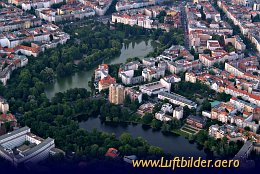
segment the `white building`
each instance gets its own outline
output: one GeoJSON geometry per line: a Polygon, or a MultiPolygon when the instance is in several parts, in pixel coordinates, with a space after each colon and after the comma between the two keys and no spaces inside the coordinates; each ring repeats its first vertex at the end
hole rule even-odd
{"type": "Polygon", "coordinates": [[[166,103],[162,105],[161,110],[162,111],[166,113],[169,112],[167,113],[172,113],[173,112],[173,108],[171,104],[170,103],[166,103]]]}
{"type": "Polygon", "coordinates": [[[170,121],[174,118],[168,115],[166,115],[166,113],[162,111],[160,111],[156,113],[155,116],[156,119],[162,121],[170,121]]]}
{"type": "Polygon", "coordinates": [[[108,76],[109,68],[107,64],[100,64],[96,70],[95,68],[95,81],[98,81],[103,79],[108,76]]]}
{"type": "Polygon", "coordinates": [[[198,105],[194,102],[182,96],[175,93],[164,92],[160,92],[158,95],[158,98],[162,100],[167,99],[169,100],[169,102],[174,104],[179,105],[183,107],[186,106],[191,109],[195,109],[197,106],[198,105]]]}
{"type": "Polygon", "coordinates": [[[139,86],[140,91],[143,93],[145,93],[150,96],[152,95],[156,95],[161,92],[163,91],[168,92],[170,92],[171,88],[171,83],[166,82],[164,79],[162,79],[159,81],[154,82],[139,86]]]}
{"type": "Polygon", "coordinates": [[[9,110],[9,105],[6,101],[6,100],[0,97],[0,114],[2,112],[3,113],[7,113],[9,110]]]}
{"type": "Polygon", "coordinates": [[[187,82],[196,83],[196,75],[194,73],[190,72],[186,72],[185,75],[185,81],[187,82]]]}
{"type": "Polygon", "coordinates": [[[45,159],[48,158],[52,149],[55,148],[54,139],[51,138],[43,139],[31,133],[31,131],[29,127],[24,127],[17,130],[8,133],[4,135],[0,136],[0,156],[5,159],[9,161],[15,166],[29,162],[36,163],[45,159]],[[24,143],[27,142],[31,144],[27,145],[24,143]]]}
{"type": "Polygon", "coordinates": [[[173,118],[177,118],[175,119],[179,120],[183,118],[183,107],[179,106],[178,108],[177,106],[173,112],[173,118]]]}
{"type": "Polygon", "coordinates": [[[121,0],[117,2],[116,6],[116,10],[119,11],[132,9],[144,7],[152,5],[155,5],[155,0],[147,0],[135,1],[121,0]]]}
{"type": "Polygon", "coordinates": [[[142,76],[143,76],[145,81],[152,81],[154,79],[159,79],[160,77],[164,77],[165,75],[165,70],[164,68],[154,67],[147,67],[149,68],[144,68],[142,72],[142,76]]]}

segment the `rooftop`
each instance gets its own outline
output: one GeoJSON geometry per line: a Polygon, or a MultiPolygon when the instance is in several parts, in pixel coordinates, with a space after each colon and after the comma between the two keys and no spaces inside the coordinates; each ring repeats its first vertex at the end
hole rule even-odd
{"type": "Polygon", "coordinates": [[[160,91],[159,95],[175,100],[182,102],[188,105],[191,105],[195,107],[197,104],[194,102],[190,100],[189,100],[183,96],[180,95],[175,93],[161,92],[160,91]]]}
{"type": "Polygon", "coordinates": [[[24,131],[29,131],[30,129],[30,128],[26,126],[24,127],[23,127],[19,129],[8,133],[4,135],[0,136],[0,142],[1,144],[1,140],[5,139],[12,136],[20,133],[24,131]]]}

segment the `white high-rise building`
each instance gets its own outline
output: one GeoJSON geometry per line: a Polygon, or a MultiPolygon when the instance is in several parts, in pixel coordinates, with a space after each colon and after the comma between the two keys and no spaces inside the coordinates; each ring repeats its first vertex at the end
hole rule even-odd
{"type": "Polygon", "coordinates": [[[179,120],[182,118],[183,118],[183,107],[179,106],[178,108],[177,106],[173,112],[173,118],[175,118],[179,120]]]}

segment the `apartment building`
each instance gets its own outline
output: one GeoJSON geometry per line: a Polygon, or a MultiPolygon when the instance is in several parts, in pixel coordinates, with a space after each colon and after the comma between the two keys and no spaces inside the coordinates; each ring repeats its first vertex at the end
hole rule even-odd
{"type": "Polygon", "coordinates": [[[112,4],[112,0],[78,0],[85,5],[90,7],[94,9],[96,14],[100,16],[105,15],[105,14],[111,5],[112,4]]]}
{"type": "Polygon", "coordinates": [[[248,57],[235,62],[226,62],[225,65],[225,69],[228,73],[229,72],[237,77],[239,77],[243,78],[247,80],[250,80],[259,81],[259,77],[258,77],[255,75],[253,75],[253,72],[257,72],[258,71],[258,67],[259,63],[256,56],[250,56],[252,57],[248,57]]]}
{"type": "Polygon", "coordinates": [[[137,61],[133,61],[131,62],[130,62],[121,66],[118,73],[119,78],[121,78],[123,84],[128,85],[132,85],[136,84],[141,83],[144,81],[144,77],[140,75],[136,76],[135,74],[135,70],[136,72],[140,67],[141,63],[137,61]]]}
{"type": "Polygon", "coordinates": [[[109,87],[111,84],[115,84],[116,83],[116,79],[112,77],[109,75],[103,78],[103,79],[98,82],[98,88],[100,93],[102,90],[109,89],[109,87]]]}
{"type": "Polygon", "coordinates": [[[33,15],[24,13],[23,10],[20,9],[11,5],[0,9],[0,32],[8,32],[16,30],[27,29],[33,27],[41,26],[42,22],[40,18],[37,18],[33,15]]]}
{"type": "Polygon", "coordinates": [[[186,123],[194,127],[202,129],[206,124],[206,119],[203,117],[196,116],[192,115],[191,115],[186,119],[186,123]]]}
{"type": "Polygon", "coordinates": [[[28,59],[27,57],[22,55],[12,54],[8,53],[8,55],[6,53],[5,49],[3,50],[2,51],[0,46],[0,76],[0,80],[4,86],[8,83],[7,82],[10,78],[11,74],[15,69],[26,66],[28,63],[28,59]],[[2,57],[1,56],[6,55],[8,56],[2,57]]]}
{"type": "Polygon", "coordinates": [[[228,53],[224,50],[220,49],[212,51],[211,50],[211,55],[209,54],[199,54],[199,59],[204,65],[210,67],[208,66],[212,66],[216,63],[219,63],[227,61],[232,61],[243,58],[244,57],[244,53],[240,54],[234,52],[228,53]]]}
{"type": "Polygon", "coordinates": [[[155,0],[138,0],[140,1],[136,0],[119,0],[116,4],[116,10],[119,11],[134,9],[148,6],[155,5],[155,0]]]}
{"type": "Polygon", "coordinates": [[[185,81],[187,82],[196,83],[196,75],[194,73],[190,72],[186,72],[185,75],[185,81]]]}
{"type": "Polygon", "coordinates": [[[149,81],[149,82],[153,80],[154,79],[158,79],[165,76],[165,70],[164,68],[154,67],[146,67],[148,68],[144,68],[142,71],[142,76],[144,77],[144,81],[149,81]]]}
{"type": "Polygon", "coordinates": [[[36,13],[38,17],[47,21],[52,22],[70,21],[79,19],[79,20],[90,17],[95,15],[95,10],[81,3],[77,2],[72,2],[74,3],[68,3],[65,5],[64,5],[57,9],[48,8],[44,8],[36,9],[36,13]]]}
{"type": "Polygon", "coordinates": [[[124,103],[125,95],[124,89],[125,90],[124,86],[117,84],[111,84],[109,87],[109,102],[117,105],[122,104],[124,103]]]}
{"type": "Polygon", "coordinates": [[[138,91],[133,88],[128,87],[128,88],[125,89],[125,97],[127,94],[130,98],[132,102],[136,101],[136,100],[140,103],[142,103],[142,96],[143,96],[142,92],[138,91]]]}
{"type": "Polygon", "coordinates": [[[199,31],[205,34],[214,34],[223,35],[228,34],[232,35],[233,31],[230,25],[224,21],[220,20],[220,15],[209,2],[201,2],[197,4],[187,3],[187,4],[185,8],[185,11],[187,15],[187,23],[188,33],[190,33],[194,31],[199,31]],[[205,16],[206,19],[204,21],[200,20],[202,17],[200,10],[202,8],[203,8],[203,12],[205,16]],[[210,19],[215,22],[208,23],[207,19],[210,19]]]}
{"type": "Polygon", "coordinates": [[[106,64],[100,64],[96,70],[95,68],[95,82],[99,82],[98,81],[103,79],[108,76],[109,68],[110,67],[106,64]]]}
{"type": "Polygon", "coordinates": [[[203,64],[199,61],[201,60],[196,60],[190,61],[183,59],[179,60],[176,60],[178,61],[172,62],[168,61],[167,64],[168,70],[172,73],[177,74],[181,72],[189,71],[199,69],[201,69],[202,65],[203,64]]]}

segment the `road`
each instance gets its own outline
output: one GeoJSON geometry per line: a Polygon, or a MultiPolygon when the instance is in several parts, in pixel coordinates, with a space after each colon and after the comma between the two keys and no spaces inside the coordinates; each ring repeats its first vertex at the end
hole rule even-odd
{"type": "Polygon", "coordinates": [[[181,17],[182,25],[184,29],[184,44],[185,48],[189,50],[189,44],[188,33],[187,22],[187,18],[185,10],[185,4],[183,4],[183,6],[181,8],[181,17]]]}

